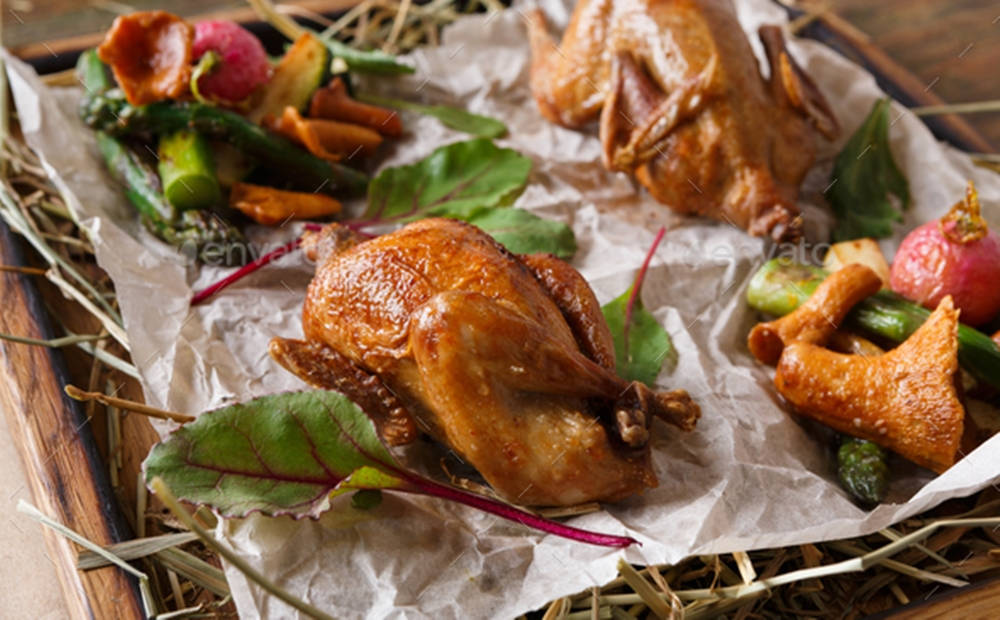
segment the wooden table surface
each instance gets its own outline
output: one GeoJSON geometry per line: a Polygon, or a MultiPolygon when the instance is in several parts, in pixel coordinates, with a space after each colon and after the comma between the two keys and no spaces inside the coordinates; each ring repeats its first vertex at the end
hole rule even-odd
{"type": "MultiPolygon", "coordinates": [[[[829,0],[824,3],[920,80],[926,89],[947,102],[1000,100],[1000,82],[995,65],[1000,61],[1000,5],[994,0],[829,0]]],[[[77,0],[0,0],[3,45],[30,56],[79,47],[107,28],[116,15],[128,7],[142,9],[166,7],[184,16],[242,9],[247,16],[245,3],[235,0],[138,0],[81,2],[77,0]]],[[[5,588],[0,597],[0,617],[65,617],[67,612],[53,588],[54,566],[41,559],[48,555],[36,531],[20,527],[0,531],[0,558],[0,581],[19,584],[17,588],[5,588]]],[[[0,479],[11,494],[7,512],[31,484],[18,464],[5,436],[0,436],[0,465],[7,476],[0,479]]],[[[964,117],[995,149],[1000,149],[1000,113],[985,113],[964,117]]],[[[14,345],[21,356],[47,354],[21,345],[14,345]]],[[[1000,596],[997,585],[988,590],[988,609],[1000,596]]],[[[297,2],[319,10],[327,0],[301,0],[297,2]]],[[[345,0],[332,0],[342,7],[345,0]]]]}

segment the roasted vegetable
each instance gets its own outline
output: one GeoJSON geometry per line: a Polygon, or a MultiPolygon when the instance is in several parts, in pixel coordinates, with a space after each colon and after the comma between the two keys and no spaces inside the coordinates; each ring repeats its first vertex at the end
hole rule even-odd
{"type": "Polygon", "coordinates": [[[976,326],[982,325],[1000,313],[1000,237],[996,232],[989,229],[980,212],[980,205],[975,188],[970,180],[964,199],[955,204],[943,218],[924,224],[910,232],[902,242],[892,264],[891,285],[894,291],[927,307],[933,307],[946,295],[951,295],[960,311],[963,322],[976,326]]]}
{"type": "Polygon", "coordinates": [[[84,102],[81,113],[84,122],[96,130],[119,136],[145,136],[168,133],[187,128],[197,131],[206,137],[227,141],[263,163],[283,171],[289,179],[303,189],[314,191],[360,193],[367,185],[367,176],[354,169],[325,161],[306,152],[284,138],[274,135],[233,112],[198,102],[159,102],[141,106],[133,106],[123,99],[109,94],[91,94],[84,102]]]}
{"type": "Polygon", "coordinates": [[[396,57],[377,49],[371,50],[361,50],[347,45],[331,37],[322,38],[323,43],[334,57],[342,60],[351,71],[380,75],[389,75],[410,74],[414,73],[414,68],[399,62],[396,57]]]}
{"type": "Polygon", "coordinates": [[[832,273],[852,263],[861,263],[876,273],[882,282],[882,288],[889,288],[890,272],[889,266],[877,242],[870,238],[862,238],[833,244],[824,257],[823,266],[825,270],[832,273]]]}
{"type": "Polygon", "coordinates": [[[293,106],[287,106],[280,117],[271,121],[269,127],[278,133],[301,145],[314,155],[330,161],[342,161],[372,155],[382,142],[382,136],[376,131],[361,125],[324,119],[305,119],[293,106]]]}
{"type": "Polygon", "coordinates": [[[884,449],[870,441],[841,435],[842,439],[837,454],[838,477],[841,483],[854,499],[864,506],[869,506],[880,503],[885,497],[888,487],[889,479],[888,454],[884,449]]]}
{"type": "MultiPolygon", "coordinates": [[[[244,240],[240,232],[213,214],[200,210],[185,211],[181,214],[166,200],[160,190],[160,181],[154,170],[120,140],[98,130],[95,134],[99,150],[113,176],[123,184],[125,195],[137,210],[144,224],[151,233],[170,244],[183,250],[190,249],[200,260],[228,264],[242,263],[246,257],[244,240]],[[240,252],[232,251],[238,247],[240,252]]],[[[88,50],[81,55],[77,65],[78,74],[85,88],[92,97],[109,90],[111,83],[106,66],[100,61],[95,50],[88,50]]]]}
{"type": "Polygon", "coordinates": [[[787,344],[779,359],[774,378],[775,388],[795,412],[818,421],[842,433],[873,441],[928,469],[941,473],[953,465],[959,456],[959,445],[963,433],[965,413],[956,389],[958,312],[954,309],[950,297],[945,297],[925,323],[899,346],[878,357],[837,353],[823,347],[800,341],[787,344]]]}
{"type": "Polygon", "coordinates": [[[177,209],[182,210],[209,208],[219,203],[221,199],[221,194],[210,147],[204,137],[196,132],[187,129],[183,129],[160,137],[158,149],[158,170],[165,198],[177,209]]]}
{"type": "MultiPolygon", "coordinates": [[[[788,314],[805,301],[828,274],[822,269],[781,259],[772,259],[763,265],[751,280],[747,293],[748,304],[758,311],[777,316],[788,314]]],[[[906,300],[891,291],[882,290],[859,303],[846,319],[846,325],[900,344],[922,325],[930,314],[929,310],[906,300]]],[[[1000,390],[1000,347],[985,334],[967,325],[959,324],[958,330],[959,348],[959,360],[963,368],[980,381],[1000,390]]]]}
{"type": "Polygon", "coordinates": [[[169,234],[171,223],[175,218],[176,212],[159,191],[159,180],[152,168],[145,164],[122,142],[102,132],[98,132],[96,136],[98,148],[112,176],[122,183],[125,195],[139,213],[144,224],[155,236],[165,239],[169,234]]]}
{"type": "Polygon", "coordinates": [[[115,77],[127,100],[134,105],[139,105],[183,96],[189,91],[191,71],[193,28],[178,16],[162,11],[143,11],[117,17],[97,50],[98,58],[113,68],[115,77]]]}
{"type": "Polygon", "coordinates": [[[757,324],[751,331],[748,338],[748,348],[760,362],[772,365],[777,363],[785,347],[794,342],[803,342],[824,346],[841,324],[846,316],[856,304],[880,289],[881,281],[873,270],[861,264],[851,264],[825,278],[808,299],[792,312],[769,322],[757,324]]]}
{"type": "Polygon", "coordinates": [[[507,131],[506,125],[497,119],[472,113],[464,109],[445,105],[427,105],[396,98],[382,97],[370,94],[360,94],[358,99],[369,104],[412,111],[417,113],[436,118],[441,124],[449,128],[479,137],[494,138],[502,137],[507,131]]]}
{"type": "Polygon", "coordinates": [[[336,77],[325,87],[317,90],[311,98],[308,117],[326,119],[357,124],[370,128],[385,136],[398,137],[402,132],[402,125],[398,113],[393,110],[362,102],[352,99],[342,78],[336,77]]]}
{"type": "Polygon", "coordinates": [[[263,225],[272,226],[294,219],[310,219],[330,216],[341,211],[341,204],[336,200],[328,196],[316,193],[294,192],[240,182],[233,185],[230,194],[229,203],[231,207],[243,213],[254,221],[263,225]]]}
{"type": "Polygon", "coordinates": [[[231,265],[246,262],[245,239],[238,230],[215,215],[205,210],[189,210],[178,213],[167,201],[159,190],[159,179],[151,167],[119,140],[102,132],[97,132],[98,147],[112,175],[122,183],[125,195],[138,211],[144,224],[154,235],[185,252],[189,252],[203,262],[231,265]]]}
{"type": "Polygon", "coordinates": [[[196,23],[192,51],[195,59],[201,59],[205,53],[213,52],[218,56],[211,71],[197,78],[197,86],[204,96],[225,102],[237,102],[246,98],[258,87],[267,82],[272,70],[265,50],[258,37],[231,20],[206,20],[196,23]]]}
{"type": "Polygon", "coordinates": [[[316,37],[309,33],[303,33],[285,53],[267,85],[259,102],[246,116],[255,123],[259,123],[268,115],[276,117],[281,115],[286,107],[290,106],[301,112],[305,109],[315,91],[322,87],[330,76],[331,56],[325,45],[316,37]]]}

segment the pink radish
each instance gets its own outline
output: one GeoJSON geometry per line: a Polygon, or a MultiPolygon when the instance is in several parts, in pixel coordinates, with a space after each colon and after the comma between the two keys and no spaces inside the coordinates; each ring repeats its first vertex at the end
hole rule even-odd
{"type": "Polygon", "coordinates": [[[198,79],[198,89],[204,96],[223,101],[233,103],[243,100],[259,86],[269,79],[271,69],[266,52],[258,39],[251,33],[234,22],[226,20],[208,20],[199,22],[195,26],[195,37],[192,51],[195,59],[199,59],[208,51],[214,51],[219,57],[219,63],[208,73],[198,79]]]}
{"type": "Polygon", "coordinates": [[[929,308],[934,308],[945,295],[952,295],[955,304],[961,311],[960,321],[973,326],[980,325],[1000,314],[1000,236],[989,230],[980,213],[980,205],[974,185],[970,181],[964,200],[958,203],[940,220],[928,222],[910,232],[900,246],[891,268],[891,288],[898,293],[929,308]]]}

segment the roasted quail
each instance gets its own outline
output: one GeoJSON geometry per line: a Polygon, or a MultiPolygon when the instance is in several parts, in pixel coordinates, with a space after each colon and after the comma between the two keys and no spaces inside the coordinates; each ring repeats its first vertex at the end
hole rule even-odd
{"type": "Polygon", "coordinates": [[[794,240],[801,235],[801,220],[796,202],[801,181],[814,161],[816,132],[832,138],[839,131],[836,120],[816,86],[787,53],[780,29],[771,25],[760,29],[770,68],[770,78],[762,78],[756,58],[728,0],[579,0],[560,45],[551,38],[543,14],[537,9],[527,15],[532,49],[531,86],[541,113],[551,121],[575,129],[599,117],[605,167],[630,172],[659,201],[680,212],[708,216],[779,241],[794,240]]]}
{"type": "Polygon", "coordinates": [[[415,222],[396,232],[363,242],[336,223],[315,234],[304,244],[318,266],[304,305],[303,326],[306,340],[273,339],[270,350],[273,358],[314,386],[342,391],[372,416],[384,440],[395,445],[410,443],[420,430],[443,442],[479,471],[496,492],[511,501],[528,505],[569,505],[590,501],[615,501],[657,484],[647,447],[651,417],[658,416],[686,430],[693,428],[700,411],[684,391],[654,392],[641,383],[623,381],[615,373],[613,341],[593,293],[580,275],[567,264],[549,255],[514,256],[476,227],[445,218],[415,222]]]}

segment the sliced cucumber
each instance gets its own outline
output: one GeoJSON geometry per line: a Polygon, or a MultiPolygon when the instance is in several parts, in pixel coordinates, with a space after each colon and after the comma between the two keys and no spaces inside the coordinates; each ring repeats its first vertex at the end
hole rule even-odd
{"type": "Polygon", "coordinates": [[[303,112],[316,89],[324,85],[329,78],[332,58],[325,44],[309,32],[302,34],[286,52],[277,66],[269,82],[263,86],[263,97],[247,115],[248,119],[259,124],[263,118],[269,114],[280,117],[285,107],[291,106],[303,112]]]}

